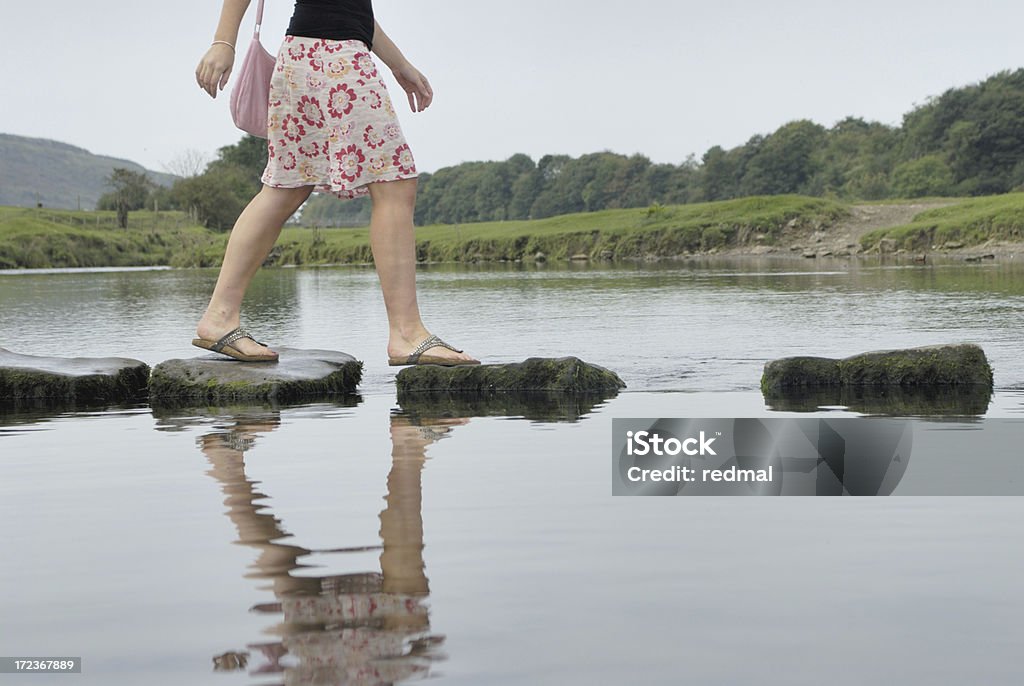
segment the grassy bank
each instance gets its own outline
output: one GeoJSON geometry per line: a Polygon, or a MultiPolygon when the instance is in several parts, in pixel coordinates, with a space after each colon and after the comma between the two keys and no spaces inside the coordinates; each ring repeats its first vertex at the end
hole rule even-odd
{"type": "MultiPolygon", "coordinates": [[[[849,207],[833,201],[794,196],[775,196],[690,205],[607,211],[562,216],[539,220],[420,227],[417,231],[417,258],[424,262],[461,262],[533,259],[539,252],[555,262],[583,254],[592,259],[637,259],[675,256],[748,246],[782,246],[796,234],[839,227],[849,215],[849,207]]],[[[169,265],[178,267],[217,266],[223,255],[227,235],[198,227],[180,212],[132,212],[127,230],[117,229],[113,213],[0,208],[0,268],[92,267],[169,265]]],[[[977,246],[993,240],[1024,242],[1024,193],[964,200],[919,214],[908,224],[871,231],[860,239],[865,250],[877,248],[883,239],[892,239],[887,248],[926,251],[934,247],[977,246]]],[[[312,229],[289,227],[285,229],[268,263],[278,265],[371,263],[368,229],[312,229]]]]}
{"type": "Polygon", "coordinates": [[[135,212],[130,214],[128,229],[117,228],[114,212],[86,212],[0,207],[0,268],[49,268],[155,266],[159,265],[192,266],[199,264],[207,253],[223,253],[226,237],[195,225],[181,212],[135,212]]]}
{"type": "MultiPolygon", "coordinates": [[[[793,196],[779,196],[690,205],[607,211],[568,215],[533,221],[514,221],[421,227],[417,231],[417,259],[429,262],[452,262],[533,259],[539,252],[552,260],[564,260],[576,255],[622,259],[675,256],[755,243],[773,244],[787,227],[815,228],[825,226],[846,215],[847,211],[843,205],[831,201],[793,196]]],[[[286,229],[278,246],[276,260],[282,264],[370,262],[367,231],[318,231],[305,229],[286,229]]]]}
{"type": "MultiPolygon", "coordinates": [[[[828,200],[791,196],[776,196],[691,205],[608,211],[560,216],[541,220],[434,226],[417,228],[417,254],[419,261],[444,262],[532,259],[540,252],[553,261],[577,255],[620,259],[674,256],[748,244],[773,244],[786,227],[821,228],[846,215],[845,206],[828,200]]],[[[182,267],[217,265],[222,257],[227,236],[192,225],[181,213],[132,212],[128,230],[115,228],[112,212],[62,212],[16,208],[0,208],[0,268],[88,267],[169,265],[182,267]]],[[[280,265],[367,263],[372,260],[367,229],[309,229],[289,227],[284,230],[269,263],[280,265]]]]}
{"type": "Polygon", "coordinates": [[[1024,242],[1024,193],[1012,193],[1004,195],[961,200],[952,205],[923,212],[915,217],[910,224],[876,230],[863,236],[861,240],[862,247],[867,250],[878,248],[883,239],[893,240],[897,249],[922,252],[946,246],[953,247],[965,247],[978,246],[990,241],[1024,242]]]}

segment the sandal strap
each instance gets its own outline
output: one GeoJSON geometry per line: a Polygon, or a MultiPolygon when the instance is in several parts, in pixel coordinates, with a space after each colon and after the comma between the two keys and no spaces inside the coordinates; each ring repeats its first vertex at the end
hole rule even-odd
{"type": "Polygon", "coordinates": [[[211,349],[215,352],[222,353],[223,348],[232,343],[244,338],[248,338],[253,340],[259,345],[263,345],[263,344],[256,342],[249,333],[242,328],[239,327],[222,337],[211,349]]]}
{"type": "Polygon", "coordinates": [[[416,365],[423,354],[428,350],[435,347],[443,347],[461,354],[463,350],[458,349],[444,341],[435,335],[431,335],[418,346],[409,356],[407,364],[412,365],[416,365]]]}

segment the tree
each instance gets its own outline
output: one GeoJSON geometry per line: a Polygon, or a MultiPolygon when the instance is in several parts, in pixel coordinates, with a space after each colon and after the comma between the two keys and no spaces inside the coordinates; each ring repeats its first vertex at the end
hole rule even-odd
{"type": "Polygon", "coordinates": [[[369,198],[364,197],[343,200],[330,194],[321,193],[312,195],[303,206],[300,222],[305,227],[365,227],[370,223],[371,205],[369,198]]]}
{"type": "Polygon", "coordinates": [[[153,189],[154,185],[145,172],[141,173],[122,168],[114,168],[111,174],[106,180],[106,185],[112,188],[111,192],[102,196],[97,204],[98,209],[112,209],[116,211],[118,226],[123,229],[127,228],[129,212],[144,208],[153,189]]]}
{"type": "Polygon", "coordinates": [[[810,182],[817,170],[813,154],[825,143],[826,131],[822,126],[806,120],[788,123],[766,138],[749,163],[741,181],[740,188],[742,195],[771,195],[791,193],[807,193],[810,182]]]}
{"type": "Polygon", "coordinates": [[[188,179],[182,179],[175,183],[172,194],[179,207],[189,212],[195,220],[200,222],[208,228],[219,230],[229,230],[251,198],[250,178],[240,167],[228,166],[219,170],[188,179]]]}
{"type": "Polygon", "coordinates": [[[260,179],[266,167],[268,159],[268,149],[266,140],[250,135],[246,135],[236,144],[222,147],[218,151],[218,157],[207,168],[207,172],[214,171],[221,167],[236,167],[241,169],[252,178],[254,185],[258,188],[260,179]]]}
{"type": "Polygon", "coordinates": [[[181,178],[191,178],[202,174],[210,162],[209,156],[207,154],[195,149],[187,149],[177,154],[170,162],[162,164],[166,171],[181,178]]]}
{"type": "Polygon", "coordinates": [[[530,211],[543,185],[543,179],[540,171],[533,165],[531,159],[531,167],[520,172],[512,183],[509,207],[509,219],[523,220],[532,218],[530,211]]]}
{"type": "Polygon", "coordinates": [[[943,156],[951,169],[958,194],[986,194],[1008,192],[1021,181],[1017,166],[1024,157],[1024,70],[997,74],[976,85],[950,90],[905,116],[903,126],[905,137],[903,162],[935,154],[943,156]]]}
{"type": "Polygon", "coordinates": [[[209,228],[220,230],[229,230],[248,203],[261,187],[261,177],[267,162],[267,144],[265,140],[248,135],[235,144],[219,148],[217,159],[209,163],[202,174],[180,179],[173,185],[170,198],[182,209],[209,228]]]}
{"type": "Polygon", "coordinates": [[[705,201],[712,201],[728,199],[736,197],[738,190],[738,179],[741,175],[741,152],[737,150],[726,151],[720,146],[713,146],[703,155],[702,164],[701,199],[705,201]]]}
{"type": "Polygon", "coordinates": [[[839,122],[828,131],[824,143],[813,155],[813,164],[816,171],[807,185],[807,191],[814,196],[830,195],[853,199],[879,199],[889,196],[889,176],[896,161],[901,139],[900,130],[875,122],[868,122],[859,118],[849,117],[839,122]]]}
{"type": "Polygon", "coordinates": [[[943,196],[951,193],[954,186],[953,174],[945,160],[939,155],[929,155],[918,159],[901,164],[893,171],[892,186],[893,193],[896,197],[907,198],[913,198],[931,196],[943,196]]]}

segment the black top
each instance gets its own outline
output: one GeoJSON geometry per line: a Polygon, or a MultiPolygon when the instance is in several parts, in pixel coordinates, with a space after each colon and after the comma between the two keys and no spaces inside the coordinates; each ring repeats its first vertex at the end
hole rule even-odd
{"type": "Polygon", "coordinates": [[[366,44],[368,48],[372,48],[375,24],[371,0],[296,0],[295,10],[287,31],[287,35],[336,40],[359,40],[366,44]]]}

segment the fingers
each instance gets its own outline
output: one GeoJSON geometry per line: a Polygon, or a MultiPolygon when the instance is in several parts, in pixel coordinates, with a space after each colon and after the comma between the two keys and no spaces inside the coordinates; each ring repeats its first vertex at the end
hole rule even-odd
{"type": "Polygon", "coordinates": [[[419,93],[420,112],[428,108],[432,102],[433,98],[433,91],[427,79],[421,75],[421,83],[422,87],[419,93]]]}
{"type": "Polygon", "coordinates": [[[228,83],[231,72],[231,67],[225,71],[221,77],[218,85],[220,90],[223,91],[228,83]]]}
{"type": "Polygon", "coordinates": [[[199,87],[208,93],[211,97],[216,98],[218,89],[223,90],[227,84],[232,70],[232,66],[229,62],[226,66],[222,64],[218,64],[207,56],[199,64],[196,69],[196,80],[199,87]]]}
{"type": "Polygon", "coordinates": [[[214,75],[215,73],[211,65],[203,61],[197,69],[197,84],[212,97],[216,98],[216,91],[217,79],[214,75]]]}
{"type": "Polygon", "coordinates": [[[202,87],[211,97],[216,98],[217,90],[217,79],[215,71],[204,75],[202,87]]]}
{"type": "Polygon", "coordinates": [[[204,65],[201,70],[197,72],[197,81],[200,87],[212,97],[216,98],[218,89],[223,90],[226,86],[231,72],[230,68],[223,72],[208,65],[204,65]]]}
{"type": "Polygon", "coordinates": [[[419,74],[419,77],[409,82],[405,89],[407,92],[410,107],[413,112],[423,112],[429,107],[433,99],[433,91],[425,77],[419,74]]]}
{"type": "Polygon", "coordinates": [[[200,88],[205,89],[203,78],[203,73],[204,65],[201,61],[196,69],[195,74],[196,81],[200,88]]]}

